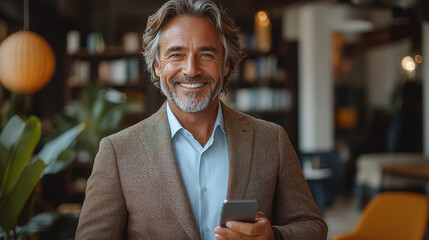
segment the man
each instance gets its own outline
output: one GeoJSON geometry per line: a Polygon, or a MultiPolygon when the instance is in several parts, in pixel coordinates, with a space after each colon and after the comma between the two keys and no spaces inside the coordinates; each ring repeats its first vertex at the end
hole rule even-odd
{"type": "Polygon", "coordinates": [[[231,17],[219,9],[211,1],[171,0],[163,5],[155,14],[149,17],[144,37],[144,56],[154,84],[159,87],[168,99],[158,112],[144,121],[102,140],[89,181],[76,235],[76,239],[301,239],[326,239],[327,229],[314,203],[302,174],[298,160],[284,130],[280,126],[250,117],[232,110],[219,101],[219,94],[225,89],[228,79],[236,72],[242,53],[234,22],[231,17]],[[254,223],[228,222],[226,228],[218,226],[223,199],[258,199],[259,211],[254,223]]]}

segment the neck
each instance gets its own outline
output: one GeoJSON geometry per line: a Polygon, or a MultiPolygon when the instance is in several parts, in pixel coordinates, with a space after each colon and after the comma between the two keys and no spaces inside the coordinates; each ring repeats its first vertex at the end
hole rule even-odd
{"type": "Polygon", "coordinates": [[[169,105],[171,110],[182,126],[190,132],[191,132],[195,139],[199,142],[201,146],[205,146],[211,135],[213,130],[214,124],[216,120],[218,107],[218,98],[216,97],[209,105],[208,107],[198,112],[185,112],[182,110],[170,100],[168,100],[169,105]]]}

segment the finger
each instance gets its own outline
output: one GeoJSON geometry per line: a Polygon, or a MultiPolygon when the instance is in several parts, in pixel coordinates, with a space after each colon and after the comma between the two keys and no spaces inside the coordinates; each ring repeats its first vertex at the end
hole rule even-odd
{"type": "Polygon", "coordinates": [[[264,213],[260,212],[258,212],[256,217],[255,219],[255,223],[259,225],[260,224],[265,224],[263,225],[267,224],[271,226],[271,224],[269,220],[264,213]]]}
{"type": "Polygon", "coordinates": [[[227,228],[221,227],[217,227],[214,229],[215,235],[215,239],[217,240],[221,240],[238,239],[246,239],[244,234],[239,233],[235,232],[227,228]]]}
{"type": "Polygon", "coordinates": [[[243,234],[247,236],[255,236],[260,234],[261,232],[261,224],[255,223],[248,223],[233,221],[228,221],[226,225],[227,228],[234,232],[237,232],[243,234]]]}
{"type": "Polygon", "coordinates": [[[262,219],[266,218],[266,215],[262,212],[257,212],[255,220],[257,222],[262,219]]]}

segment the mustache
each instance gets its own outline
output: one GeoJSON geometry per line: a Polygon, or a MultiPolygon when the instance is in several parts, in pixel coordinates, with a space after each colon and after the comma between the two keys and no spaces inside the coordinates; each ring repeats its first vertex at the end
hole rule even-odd
{"type": "Polygon", "coordinates": [[[215,81],[212,78],[208,77],[199,76],[191,77],[187,76],[183,76],[181,77],[177,77],[171,78],[169,82],[173,84],[174,83],[182,82],[183,83],[210,83],[215,81]]]}

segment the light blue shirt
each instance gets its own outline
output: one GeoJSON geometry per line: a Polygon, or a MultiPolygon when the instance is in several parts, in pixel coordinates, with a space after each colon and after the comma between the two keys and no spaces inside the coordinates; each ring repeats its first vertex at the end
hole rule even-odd
{"type": "Polygon", "coordinates": [[[220,103],[218,106],[217,118],[210,138],[203,148],[188,130],[184,129],[171,110],[167,103],[167,115],[170,127],[172,141],[181,175],[184,182],[196,222],[200,233],[201,239],[206,240],[214,240],[214,228],[219,225],[219,220],[223,202],[226,198],[228,177],[228,160],[226,134],[224,128],[223,116],[220,103]]]}

